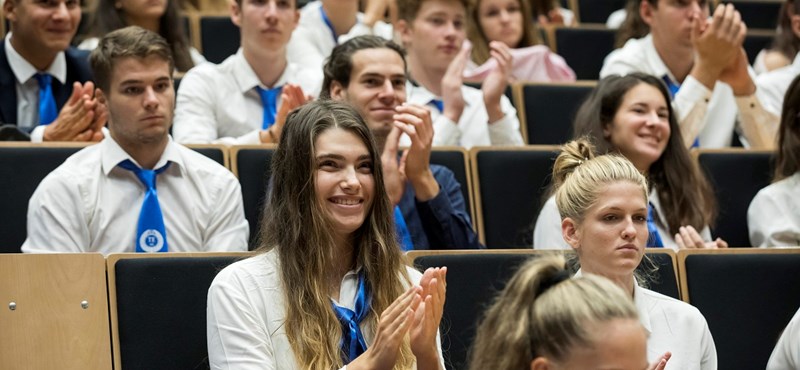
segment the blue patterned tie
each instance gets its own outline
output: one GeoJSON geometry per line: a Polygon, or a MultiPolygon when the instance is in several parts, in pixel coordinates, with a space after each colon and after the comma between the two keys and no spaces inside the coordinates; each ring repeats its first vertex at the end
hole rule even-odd
{"type": "Polygon", "coordinates": [[[440,113],[443,113],[444,105],[443,106],[443,101],[440,99],[432,99],[429,103],[434,105],[440,113]]]}
{"type": "Polygon", "coordinates": [[[359,325],[362,320],[370,313],[370,295],[363,273],[358,274],[358,289],[354,307],[354,311],[344,307],[339,306],[332,302],[335,313],[341,325],[343,333],[340,345],[342,358],[346,364],[352,361],[366,351],[367,346],[359,325]]]}
{"type": "Polygon", "coordinates": [[[647,226],[649,235],[646,246],[648,247],[663,248],[663,243],[659,233],[656,226],[654,219],[654,208],[652,203],[649,203],[648,205],[647,226]]]}
{"type": "Polygon", "coordinates": [[[119,164],[119,166],[134,173],[144,185],[146,190],[138,221],[136,241],[136,253],[146,252],[150,253],[155,252],[168,252],[168,246],[166,232],[163,217],[159,203],[156,188],[156,176],[168,168],[171,162],[160,168],[155,170],[142,169],[129,160],[125,160],[119,164]]]}
{"type": "Polygon", "coordinates": [[[282,90],[282,85],[271,89],[264,89],[258,86],[257,85],[257,90],[259,94],[264,108],[262,129],[266,130],[275,122],[275,118],[277,111],[277,102],[282,90]]]}
{"type": "Polygon", "coordinates": [[[406,223],[401,210],[399,206],[395,206],[394,211],[394,216],[396,228],[400,239],[402,251],[406,251],[412,250],[414,249],[409,230],[406,223]]]}
{"type": "Polygon", "coordinates": [[[37,73],[35,76],[39,86],[39,120],[41,125],[47,125],[53,122],[56,118],[58,113],[52,89],[52,77],[50,74],[42,73],[37,73]]]}

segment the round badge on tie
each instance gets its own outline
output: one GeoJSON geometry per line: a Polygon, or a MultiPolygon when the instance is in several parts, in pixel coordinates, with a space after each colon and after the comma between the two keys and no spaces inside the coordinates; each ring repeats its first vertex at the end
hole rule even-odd
{"type": "Polygon", "coordinates": [[[162,248],[164,244],[164,239],[162,234],[157,230],[153,229],[149,229],[144,231],[141,235],[139,239],[139,245],[142,250],[149,253],[159,252],[162,248]]]}

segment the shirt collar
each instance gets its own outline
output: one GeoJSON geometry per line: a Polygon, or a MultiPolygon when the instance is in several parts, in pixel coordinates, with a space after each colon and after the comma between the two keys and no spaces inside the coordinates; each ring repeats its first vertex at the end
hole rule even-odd
{"type": "MultiPolygon", "coordinates": [[[[138,166],[142,167],[108,134],[100,144],[102,171],[107,176],[117,165],[125,160],[129,160],[138,166]]],[[[167,145],[161,157],[154,168],[161,168],[169,162],[175,163],[183,169],[184,163],[176,145],[171,136],[169,136],[167,145]]]]}
{"type": "Polygon", "coordinates": [[[652,73],[649,74],[659,77],[666,76],[676,85],[681,85],[664,63],[654,45],[652,34],[648,34],[641,40],[643,44],[643,53],[652,73]]]}
{"type": "Polygon", "coordinates": [[[800,70],[800,53],[797,53],[795,57],[792,64],[793,69],[797,71],[800,70]]]}
{"type": "Polygon", "coordinates": [[[245,93],[252,90],[256,87],[261,87],[265,89],[284,85],[291,79],[297,66],[289,62],[276,83],[271,87],[269,87],[262,85],[255,72],[253,69],[244,57],[242,48],[239,48],[234,57],[234,62],[232,70],[234,78],[238,85],[241,93],[245,93]]]}
{"type": "MultiPolygon", "coordinates": [[[[425,87],[414,82],[409,79],[406,82],[406,88],[407,96],[406,101],[409,103],[425,106],[429,104],[431,100],[436,99],[441,100],[442,98],[433,94],[433,93],[426,89],[425,87]]],[[[469,99],[464,98],[464,103],[466,108],[471,105],[469,99]]],[[[462,92],[465,87],[462,86],[462,92]]]]}
{"type": "Polygon", "coordinates": [[[30,63],[19,54],[13,47],[10,41],[12,33],[10,33],[6,36],[5,43],[5,50],[9,64],[19,84],[24,84],[33,77],[36,73],[43,72],[49,73],[63,85],[66,81],[66,61],[64,52],[62,51],[57,54],[54,60],[46,71],[39,71],[30,63]]]}

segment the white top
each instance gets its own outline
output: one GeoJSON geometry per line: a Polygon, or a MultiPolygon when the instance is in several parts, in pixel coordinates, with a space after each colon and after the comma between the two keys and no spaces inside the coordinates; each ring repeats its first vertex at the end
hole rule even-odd
{"type": "MultiPolygon", "coordinates": [[[[564,240],[561,228],[561,217],[553,194],[545,203],[541,210],[536,222],[533,237],[533,249],[571,249],[571,246],[564,240]]],[[[666,223],[666,215],[661,207],[657,192],[653,190],[649,197],[655,211],[654,216],[657,229],[661,237],[664,248],[670,248],[677,251],[678,246],[674,238],[674,234],[668,231],[666,223]]],[[[699,232],[704,241],[711,241],[710,229],[707,225],[699,232]]]]}
{"type": "MultiPolygon", "coordinates": [[[[100,143],[86,148],[73,155],[41,181],[29,202],[27,221],[28,236],[22,247],[22,252],[99,252],[104,254],[134,252],[138,220],[145,193],[145,187],[133,172],[116,166],[126,158],[136,163],[109,135],[100,143]]],[[[164,219],[169,252],[223,251],[246,251],[248,244],[248,224],[245,218],[240,185],[231,172],[212,160],[190,149],[175,143],[171,139],[155,168],[159,168],[171,161],[170,167],[157,176],[158,197],[164,219]]]]}
{"type": "MultiPolygon", "coordinates": [[[[689,146],[698,136],[701,148],[718,148],[730,146],[738,117],[739,124],[738,129],[746,146],[761,147],[774,143],[778,125],[778,117],[765,111],[756,95],[735,98],[731,86],[718,80],[712,92],[692,76],[687,76],[673,100],[673,105],[675,109],[685,143],[689,146]]],[[[660,58],[653,43],[652,34],[642,38],[628,40],[624,46],[611,52],[606,58],[600,73],[601,78],[613,74],[623,75],[634,72],[641,72],[650,74],[660,78],[666,76],[677,85],[677,80],[660,58]]],[[[749,74],[755,79],[752,69],[749,74]]]]}
{"type": "MultiPolygon", "coordinates": [[[[181,143],[220,143],[228,145],[245,144],[260,144],[259,133],[262,129],[264,108],[256,87],[271,88],[262,84],[245,58],[240,47],[237,53],[227,58],[220,64],[205,63],[197,66],[186,73],[182,80],[178,90],[173,130],[174,139],[181,143]]],[[[322,72],[308,70],[290,62],[274,86],[279,86],[289,83],[298,84],[305,94],[318,96],[322,81],[322,72]]],[[[279,97],[278,106],[281,102],[279,97]]]]}
{"type": "Polygon", "coordinates": [[[393,39],[393,29],[392,25],[378,20],[371,29],[362,23],[364,15],[360,11],[357,15],[357,23],[351,28],[347,34],[335,36],[323,19],[321,11],[322,1],[316,0],[305,5],[300,11],[300,20],[298,26],[293,32],[287,47],[287,60],[313,70],[321,70],[335,46],[357,36],[366,35],[373,35],[382,37],[388,40],[393,39]]]}
{"type": "MultiPolygon", "coordinates": [[[[284,326],[286,316],[283,287],[281,281],[277,251],[272,250],[263,254],[232,264],[224,269],[216,276],[209,289],[207,311],[207,333],[209,362],[212,370],[229,369],[246,370],[299,369],[284,326]]],[[[341,283],[338,305],[351,309],[355,306],[358,280],[356,271],[350,271],[344,277],[341,283]]],[[[366,323],[361,326],[367,346],[371,345],[375,336],[366,323]]],[[[412,268],[406,267],[413,284],[418,284],[422,275],[412,268]]],[[[440,341],[437,336],[437,345],[442,361],[440,341]]]]}
{"type": "Polygon", "coordinates": [[[613,29],[618,29],[623,24],[627,17],[627,12],[625,8],[621,8],[611,13],[607,19],[606,23],[606,28],[613,29]]]}
{"type": "Polygon", "coordinates": [[[784,330],[771,355],[767,365],[766,370],[800,370],[800,310],[798,310],[784,330]]]}
{"type": "Polygon", "coordinates": [[[666,370],[717,370],[717,356],[714,341],[705,318],[699,310],[689,304],[641,287],[636,284],[634,288],[634,302],[638,312],[640,321],[649,334],[647,346],[647,358],[651,363],[668,351],[672,353],[672,358],[667,362],[666,370]]]}
{"type": "MultiPolygon", "coordinates": [[[[465,106],[458,123],[453,122],[436,109],[430,102],[434,99],[442,99],[421,86],[415,86],[408,81],[406,88],[408,102],[428,107],[431,112],[434,131],[433,146],[461,146],[468,148],[475,146],[506,145],[524,145],[516,110],[504,94],[501,98],[501,107],[504,117],[495,122],[489,124],[488,115],[483,100],[483,91],[467,86],[462,86],[461,90],[465,106]]],[[[401,139],[401,145],[410,146],[410,140],[405,134],[401,139]]]]}
{"type": "Polygon", "coordinates": [[[800,171],[791,176],[768,186],[760,190],[750,203],[747,215],[750,243],[753,247],[800,246],[800,171]]]}
{"type": "MultiPolygon", "coordinates": [[[[641,324],[648,333],[647,352],[648,361],[652,363],[658,359],[666,352],[671,352],[672,356],[664,370],[717,370],[717,356],[714,341],[704,317],[698,309],[687,303],[647,289],[640,286],[634,278],[634,288],[633,299],[641,324]]],[[[577,270],[576,277],[583,275],[581,270],[577,270]]]]}
{"type": "MultiPolygon", "coordinates": [[[[39,71],[14,49],[10,42],[11,31],[5,37],[4,47],[10,67],[16,78],[17,108],[17,120],[16,125],[20,128],[27,131],[33,128],[30,134],[32,142],[42,142],[45,126],[39,124],[39,86],[35,76],[39,71]]],[[[62,84],[66,84],[67,74],[66,58],[63,50],[56,55],[54,60],[45,72],[51,75],[62,84]]]]}
{"type": "Polygon", "coordinates": [[[795,77],[800,75],[800,52],[795,58],[792,64],[759,75],[756,80],[757,88],[757,94],[765,109],[778,116],[780,116],[782,112],[784,98],[789,86],[795,77]]]}
{"type": "MultiPolygon", "coordinates": [[[[98,46],[100,38],[95,37],[91,37],[84,40],[77,46],[78,49],[87,50],[94,50],[98,46]]],[[[206,58],[196,49],[191,46],[189,48],[190,56],[192,60],[193,64],[198,65],[207,62],[206,58]]]]}

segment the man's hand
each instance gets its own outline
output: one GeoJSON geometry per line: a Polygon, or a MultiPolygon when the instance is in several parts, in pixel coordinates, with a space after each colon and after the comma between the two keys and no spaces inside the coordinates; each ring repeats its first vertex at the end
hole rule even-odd
{"type": "Polygon", "coordinates": [[[288,115],[291,111],[312,100],[313,97],[305,95],[301,87],[293,84],[285,84],[281,91],[281,103],[276,113],[275,122],[268,130],[262,130],[259,134],[261,143],[278,143],[288,115]]]}
{"type": "MultiPolygon", "coordinates": [[[[91,81],[84,84],[77,82],[73,83],[73,91],[67,102],[62,108],[57,118],[53,122],[46,126],[43,135],[43,141],[88,141],[95,137],[95,133],[93,123],[97,123],[96,116],[98,119],[105,118],[97,116],[95,109],[98,104],[97,99],[93,97],[94,93],[94,85],[91,81]]],[[[104,107],[101,111],[105,112],[104,107]]]]}
{"type": "Polygon", "coordinates": [[[442,99],[444,107],[443,115],[453,122],[457,124],[459,121],[465,105],[461,90],[463,82],[463,75],[470,53],[470,48],[462,48],[457,55],[449,65],[441,82],[442,99]]]}
{"type": "Polygon", "coordinates": [[[382,166],[384,174],[384,183],[385,189],[393,206],[397,205],[400,201],[404,192],[406,179],[404,170],[398,162],[398,151],[399,141],[402,131],[397,127],[393,127],[387,136],[383,152],[381,158],[382,166]]]}
{"type": "Polygon", "coordinates": [[[712,90],[721,73],[737,56],[742,46],[747,29],[746,25],[742,22],[740,13],[736,11],[732,4],[720,4],[716,9],[710,22],[706,19],[694,18],[691,36],[691,41],[697,56],[691,74],[708,88],[712,90]]]}
{"type": "Polygon", "coordinates": [[[430,111],[420,106],[407,104],[396,107],[397,114],[393,115],[395,128],[400,130],[411,139],[411,147],[405,152],[400,164],[401,171],[414,187],[416,200],[426,201],[435,197],[439,191],[439,186],[432,174],[430,167],[430,157],[433,139],[433,126],[430,111]]]}
{"type": "Polygon", "coordinates": [[[484,101],[490,124],[503,118],[504,114],[501,107],[501,99],[508,85],[509,78],[511,74],[512,61],[512,57],[508,46],[501,42],[497,41],[493,41],[489,44],[491,57],[497,62],[497,66],[484,80],[482,86],[484,101]]]}
{"type": "Polygon", "coordinates": [[[726,83],[732,87],[735,96],[748,96],[754,94],[756,90],[756,86],[749,72],[749,66],[747,56],[744,49],[742,47],[739,52],[725,69],[720,73],[719,80],[726,83]]]}

